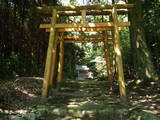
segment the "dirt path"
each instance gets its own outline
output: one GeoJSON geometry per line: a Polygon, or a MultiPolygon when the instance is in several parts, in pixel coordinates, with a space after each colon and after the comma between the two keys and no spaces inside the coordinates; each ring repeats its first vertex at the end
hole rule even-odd
{"type": "MultiPolygon", "coordinates": [[[[42,78],[21,78],[13,82],[0,85],[0,97],[1,113],[14,114],[18,114],[30,113],[36,110],[36,115],[39,114],[38,119],[41,120],[48,120],[47,116],[53,116],[57,118],[73,119],[81,119],[83,118],[88,119],[92,118],[97,119],[97,117],[103,119],[103,115],[104,113],[106,118],[106,111],[110,111],[107,117],[109,118],[113,116],[113,112],[118,117],[122,116],[128,118],[127,114],[130,114],[130,111],[128,111],[128,105],[127,108],[121,106],[118,93],[118,86],[114,87],[112,93],[109,89],[107,82],[87,81],[79,81],[79,82],[71,80],[66,82],[62,84],[59,92],[55,91],[53,87],[50,93],[50,96],[45,104],[41,100],[40,96],[42,84],[42,78]],[[122,115],[116,110],[123,111],[122,115]],[[101,114],[96,110],[101,110],[102,112],[101,114]],[[44,111],[41,113],[37,113],[37,111],[44,111]],[[53,112],[46,113],[45,111],[51,111],[53,112]],[[123,114],[126,113],[126,115],[123,114]]],[[[128,97],[130,101],[130,105],[129,108],[136,109],[140,108],[148,112],[159,115],[160,113],[160,102],[159,87],[152,86],[152,87],[145,89],[138,89],[138,88],[128,91],[128,97]]],[[[31,114],[32,118],[34,116],[31,114]]]]}

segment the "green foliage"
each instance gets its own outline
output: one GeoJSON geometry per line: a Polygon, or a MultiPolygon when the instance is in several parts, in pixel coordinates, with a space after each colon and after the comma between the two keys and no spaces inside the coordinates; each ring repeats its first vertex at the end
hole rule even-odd
{"type": "Polygon", "coordinates": [[[22,115],[24,114],[20,115],[18,115],[14,117],[12,117],[12,120],[36,120],[36,116],[37,117],[39,116],[34,113],[29,113],[27,114],[22,115]]]}
{"type": "Polygon", "coordinates": [[[20,0],[12,1],[7,0],[2,2],[2,6],[0,6],[0,17],[4,19],[0,19],[0,46],[1,44],[0,51],[0,64],[1,68],[0,79],[13,79],[18,76],[42,76],[42,73],[44,66],[45,53],[47,48],[45,40],[47,38],[45,33],[41,34],[43,32],[39,30],[39,24],[41,23],[42,19],[42,18],[39,13],[37,13],[35,8],[36,6],[35,2],[33,1],[20,0]]]}
{"type": "Polygon", "coordinates": [[[160,14],[160,1],[158,0],[148,1],[148,0],[142,4],[144,4],[144,21],[145,19],[144,23],[146,36],[147,45],[150,51],[151,51],[152,59],[157,70],[157,72],[159,72],[160,74],[160,48],[159,50],[160,46],[160,16],[159,18],[160,14]]]}
{"type": "Polygon", "coordinates": [[[9,56],[9,57],[4,59],[4,58],[2,59],[1,57],[0,62],[0,79],[5,80],[15,79],[16,78],[20,76],[25,76],[29,75],[40,76],[42,74],[42,70],[41,65],[40,65],[36,62],[39,61],[35,58],[33,58],[35,62],[33,64],[31,61],[24,64],[25,58],[24,56],[20,55],[11,55],[13,56],[9,56]]]}
{"type": "Polygon", "coordinates": [[[17,77],[18,76],[17,73],[16,73],[14,68],[16,63],[17,63],[17,58],[18,60],[17,56],[11,56],[11,57],[4,59],[1,58],[0,61],[0,69],[1,67],[0,72],[0,79],[4,79],[2,80],[6,79],[10,79],[13,78],[13,79],[17,77]]]}
{"type": "Polygon", "coordinates": [[[68,108],[60,106],[61,107],[51,106],[42,106],[38,108],[30,113],[28,113],[20,115],[12,116],[11,120],[35,120],[40,119],[53,120],[51,119],[59,120],[67,118],[71,119],[75,119],[77,118],[87,120],[85,119],[98,120],[121,120],[135,120],[139,119],[150,120],[159,120],[159,117],[155,115],[145,112],[140,109],[134,109],[124,106],[117,104],[102,104],[104,105],[96,104],[92,104],[88,103],[88,105],[85,105],[80,108],[68,108]]]}
{"type": "Polygon", "coordinates": [[[76,64],[82,63],[80,62],[83,61],[84,55],[85,55],[84,50],[79,47],[78,45],[74,44],[66,44],[64,48],[65,49],[64,54],[64,65],[63,69],[64,71],[63,75],[68,78],[76,78],[77,74],[75,70],[76,64]]]}
{"type": "Polygon", "coordinates": [[[98,62],[91,62],[93,61],[98,57],[102,58],[102,60],[104,56],[103,51],[103,43],[84,43],[82,44],[78,44],[79,47],[83,50],[84,50],[85,53],[83,57],[81,57],[81,60],[80,58],[78,64],[82,65],[86,65],[90,68],[90,72],[94,73],[93,74],[94,79],[103,79],[104,77],[105,71],[105,67],[104,63],[98,62]]]}
{"type": "Polygon", "coordinates": [[[129,30],[127,27],[126,29],[120,32],[120,38],[121,46],[122,46],[121,48],[122,52],[123,62],[125,64],[123,64],[125,76],[127,78],[131,78],[133,77],[133,73],[132,69],[133,71],[132,58],[132,52],[130,44],[130,41],[129,30]]]}

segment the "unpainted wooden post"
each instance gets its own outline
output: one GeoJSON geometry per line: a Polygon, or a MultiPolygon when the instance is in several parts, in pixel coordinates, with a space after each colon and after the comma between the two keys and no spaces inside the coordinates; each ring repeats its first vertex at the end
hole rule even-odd
{"type": "Polygon", "coordinates": [[[108,56],[107,52],[108,53],[106,46],[106,42],[102,42],[104,43],[104,52],[106,64],[107,78],[108,76],[107,80],[109,80],[109,71],[108,68],[109,70],[108,65],[108,61],[107,56],[108,58],[107,54],[108,56]]]}
{"type": "Polygon", "coordinates": [[[114,6],[112,10],[112,19],[114,24],[113,31],[114,48],[114,49],[116,56],[116,62],[118,74],[118,81],[119,85],[120,95],[122,102],[126,103],[126,91],[125,86],[124,75],[123,68],[122,57],[120,47],[119,34],[117,22],[118,22],[117,15],[116,7],[114,6]]]}
{"type": "Polygon", "coordinates": [[[53,84],[53,80],[55,73],[56,57],[57,51],[58,37],[58,32],[56,32],[54,41],[53,46],[53,50],[51,60],[50,74],[49,81],[49,85],[52,85],[53,84]]]}
{"type": "Polygon", "coordinates": [[[112,86],[113,81],[113,77],[112,72],[111,63],[110,54],[109,56],[110,53],[108,45],[108,41],[105,41],[104,44],[104,49],[106,62],[107,72],[108,80],[112,86]]]}
{"type": "MultiPolygon", "coordinates": [[[[52,85],[53,84],[53,80],[55,73],[56,57],[57,55],[57,47],[59,36],[59,32],[56,31],[55,36],[55,38],[53,44],[53,50],[51,63],[50,76],[49,81],[49,85],[52,85]]],[[[56,23],[60,22],[59,21],[59,14],[57,14],[56,17],[56,23]]]]}
{"type": "Polygon", "coordinates": [[[63,34],[62,32],[61,37],[59,45],[60,46],[59,49],[60,49],[59,53],[59,57],[58,70],[57,83],[57,89],[61,88],[60,87],[60,84],[62,80],[62,74],[63,68],[63,64],[64,50],[64,41],[63,34]]]}
{"type": "MultiPolygon", "coordinates": [[[[112,60],[112,66],[113,70],[112,68],[113,72],[113,79],[118,79],[116,78],[117,76],[117,67],[116,58],[116,54],[114,50],[115,44],[115,43],[114,39],[113,39],[113,43],[112,41],[113,47],[112,60]]],[[[114,37],[114,35],[113,30],[111,31],[112,33],[112,38],[115,38],[114,37]]]]}
{"type": "Polygon", "coordinates": [[[42,97],[47,97],[49,84],[50,76],[51,62],[52,64],[51,60],[52,62],[52,53],[54,52],[53,47],[53,45],[55,37],[55,34],[56,30],[55,32],[56,17],[57,14],[56,9],[53,9],[52,14],[51,25],[50,32],[49,41],[47,53],[45,68],[44,77],[42,91],[42,97]]]}
{"type": "MultiPolygon", "coordinates": [[[[109,31],[109,35],[110,33],[112,37],[112,46],[113,48],[111,49],[112,53],[111,57],[112,55],[112,59],[111,62],[112,60],[111,64],[112,70],[113,81],[115,79],[116,73],[116,68],[117,70],[116,66],[116,62],[115,58],[116,60],[116,55],[114,50],[114,37],[113,30],[109,31]]],[[[109,21],[112,22],[113,20],[111,19],[113,19],[111,14],[109,17],[109,21]]]]}

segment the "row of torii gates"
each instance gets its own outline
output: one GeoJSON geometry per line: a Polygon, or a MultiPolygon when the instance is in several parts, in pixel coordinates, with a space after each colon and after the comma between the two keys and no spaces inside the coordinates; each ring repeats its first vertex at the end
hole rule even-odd
{"type": "Polygon", "coordinates": [[[113,49],[115,56],[116,66],[118,74],[118,80],[120,95],[121,100],[126,101],[126,94],[124,76],[122,60],[119,37],[119,31],[126,27],[130,25],[130,22],[119,22],[118,19],[118,15],[124,15],[128,14],[128,13],[127,9],[132,8],[135,6],[132,4],[115,4],[113,5],[99,5],[83,6],[61,7],[57,6],[53,7],[38,7],[38,10],[42,12],[51,16],[51,23],[49,24],[42,24],[41,23],[40,28],[45,28],[46,32],[50,32],[48,48],[45,68],[43,86],[42,91],[42,95],[43,97],[47,97],[49,86],[52,85],[53,78],[54,78],[55,69],[56,53],[58,44],[59,46],[59,60],[58,67],[57,84],[61,83],[62,77],[63,62],[64,50],[64,44],[67,43],[72,43],[93,42],[104,42],[104,49],[106,60],[108,78],[109,82],[113,83],[113,77],[112,68],[111,66],[112,60],[109,56],[109,54],[108,45],[109,42],[112,43],[113,49]],[[92,23],[88,23],[86,17],[88,16],[107,16],[111,19],[109,21],[105,22],[92,23]],[[65,16],[81,16],[81,23],[71,23],[67,24],[65,23],[61,23],[60,18],[65,19],[65,16]],[[79,32],[94,32],[100,32],[100,31],[104,34],[100,35],[66,35],[66,33],[79,32]],[[85,38],[89,39],[91,40],[86,40],[85,38]]]}

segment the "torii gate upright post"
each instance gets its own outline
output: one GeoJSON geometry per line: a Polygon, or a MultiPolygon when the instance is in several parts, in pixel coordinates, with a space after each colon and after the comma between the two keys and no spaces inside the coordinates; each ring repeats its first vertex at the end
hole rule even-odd
{"type": "Polygon", "coordinates": [[[112,34],[113,34],[114,45],[114,49],[116,56],[116,62],[118,74],[118,82],[119,86],[120,96],[122,102],[126,103],[127,98],[126,97],[126,91],[124,78],[123,65],[122,60],[122,56],[120,48],[120,44],[119,35],[118,26],[117,22],[118,24],[117,13],[116,6],[114,6],[112,10],[112,19],[114,26],[113,25],[113,30],[112,34]]]}
{"type": "Polygon", "coordinates": [[[51,74],[51,70],[52,72],[54,68],[55,62],[56,51],[57,45],[57,41],[56,43],[57,37],[55,37],[59,34],[56,34],[55,24],[56,24],[57,13],[56,9],[53,9],[52,12],[51,24],[50,33],[48,47],[46,61],[45,68],[44,77],[42,91],[42,97],[45,97],[43,98],[47,97],[48,92],[48,88],[51,83],[53,76],[53,72],[51,74]],[[54,60],[54,64],[53,62],[54,60]]]}

